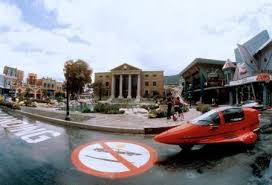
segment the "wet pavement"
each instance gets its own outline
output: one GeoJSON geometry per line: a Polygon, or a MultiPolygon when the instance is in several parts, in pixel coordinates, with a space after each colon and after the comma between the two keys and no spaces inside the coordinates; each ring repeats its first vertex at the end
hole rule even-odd
{"type": "MultiPolygon", "coordinates": [[[[9,119],[17,118],[30,127],[38,129],[40,134],[32,137],[27,137],[32,135],[31,129],[26,133],[21,133],[17,130],[0,126],[0,185],[30,185],[39,184],[51,185],[55,184],[62,185],[83,185],[87,184],[98,185],[120,185],[124,184],[133,185],[149,184],[190,185],[200,185],[204,184],[215,185],[222,185],[269,184],[271,181],[271,167],[265,168],[257,175],[253,173],[254,169],[253,167],[257,158],[262,155],[268,156],[269,152],[272,152],[272,138],[268,128],[268,133],[261,134],[260,139],[255,145],[249,147],[237,144],[199,146],[194,147],[192,152],[183,152],[176,146],[165,145],[154,142],[151,136],[106,133],[74,128],[58,126],[35,120],[19,115],[12,115],[11,117],[0,111],[0,123],[9,123],[9,119]],[[157,152],[158,160],[153,167],[142,173],[134,176],[120,179],[112,179],[99,177],[87,174],[77,169],[71,161],[71,154],[75,149],[84,144],[102,140],[127,140],[145,144],[151,147],[157,152]],[[42,135],[47,137],[40,137],[42,135]]],[[[267,125],[271,124],[272,114],[265,114],[262,120],[263,124],[267,125]]]]}

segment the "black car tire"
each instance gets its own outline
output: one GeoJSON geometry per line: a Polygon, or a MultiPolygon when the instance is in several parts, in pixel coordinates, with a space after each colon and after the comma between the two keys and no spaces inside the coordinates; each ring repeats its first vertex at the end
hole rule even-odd
{"type": "Polygon", "coordinates": [[[182,150],[182,151],[186,152],[191,150],[191,148],[195,145],[191,144],[181,144],[183,145],[179,145],[182,150]]]}

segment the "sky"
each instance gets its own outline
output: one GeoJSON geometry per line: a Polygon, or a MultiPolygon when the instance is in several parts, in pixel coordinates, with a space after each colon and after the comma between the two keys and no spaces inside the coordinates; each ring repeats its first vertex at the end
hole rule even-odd
{"type": "Polygon", "coordinates": [[[56,0],[0,0],[0,71],[3,71],[3,66],[8,65],[25,71],[25,76],[30,72],[38,73],[38,77],[52,77],[58,81],[63,81],[63,66],[65,61],[81,59],[85,60],[95,72],[108,71],[124,62],[145,70],[164,70],[164,75],[173,75],[177,74],[196,58],[207,58],[225,60],[229,58],[234,61],[234,49],[238,43],[243,43],[261,31],[265,29],[271,34],[272,28],[272,1],[267,0],[186,0],[56,0]]]}

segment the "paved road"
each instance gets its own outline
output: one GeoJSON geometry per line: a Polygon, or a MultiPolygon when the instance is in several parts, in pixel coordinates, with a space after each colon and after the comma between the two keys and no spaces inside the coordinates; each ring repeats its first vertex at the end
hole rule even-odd
{"type": "Polygon", "coordinates": [[[208,184],[213,185],[242,185],[246,184],[253,179],[251,166],[256,156],[256,149],[251,150],[241,145],[223,145],[207,146],[189,153],[180,152],[179,147],[159,144],[155,143],[150,136],[137,135],[126,135],[98,132],[73,128],[69,128],[53,125],[24,117],[19,115],[9,115],[0,111],[0,185],[31,185],[38,184],[51,185],[55,184],[62,185],[119,185],[125,184],[132,185],[152,184],[187,185],[189,184],[198,185],[208,184]],[[71,160],[71,153],[78,147],[87,143],[103,140],[117,140],[115,139],[128,140],[145,144],[151,147],[157,152],[158,160],[153,167],[141,174],[121,179],[111,179],[98,177],[82,172],[75,167],[71,160]],[[23,131],[16,128],[16,124],[23,124],[27,129],[23,131]]]}

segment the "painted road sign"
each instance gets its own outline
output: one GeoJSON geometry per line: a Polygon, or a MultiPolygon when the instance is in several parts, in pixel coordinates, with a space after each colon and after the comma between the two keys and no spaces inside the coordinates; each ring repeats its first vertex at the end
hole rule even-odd
{"type": "Polygon", "coordinates": [[[108,178],[122,178],[136,175],[145,171],[149,169],[153,166],[157,159],[157,155],[154,149],[144,144],[134,142],[130,141],[118,140],[119,141],[114,140],[112,141],[99,141],[86,144],[79,147],[75,149],[72,153],[71,159],[73,164],[80,170],[86,173],[96,176],[108,178]]]}

